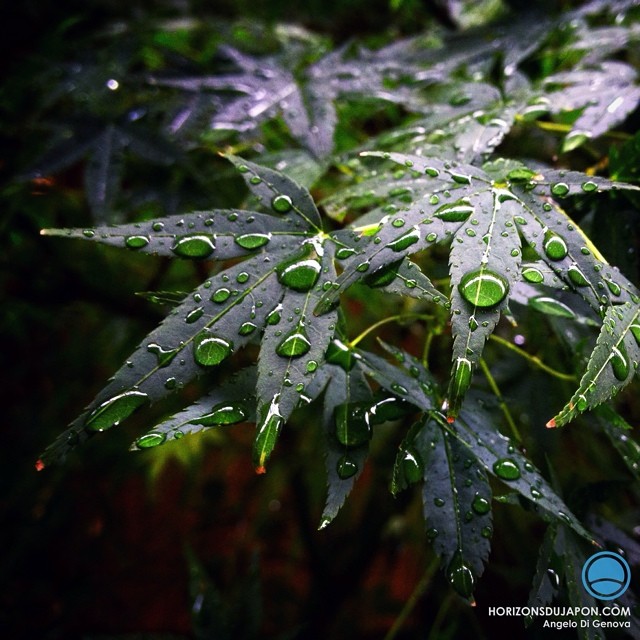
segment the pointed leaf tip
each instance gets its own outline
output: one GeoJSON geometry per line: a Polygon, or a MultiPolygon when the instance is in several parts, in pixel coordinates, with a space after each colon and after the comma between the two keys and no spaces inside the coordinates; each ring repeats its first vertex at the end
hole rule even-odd
{"type": "Polygon", "coordinates": [[[446,420],[448,424],[452,424],[455,422],[456,416],[450,414],[450,415],[447,416],[446,420]]]}
{"type": "Polygon", "coordinates": [[[43,470],[45,467],[45,463],[40,459],[38,459],[35,464],[35,467],[38,472],[43,470]]]}
{"type": "Polygon", "coordinates": [[[266,474],[266,467],[262,465],[258,466],[257,466],[255,470],[256,474],[261,475],[266,474]]]}
{"type": "Polygon", "coordinates": [[[557,427],[556,423],[555,418],[551,418],[546,424],[546,427],[550,429],[556,428],[557,427]]]}

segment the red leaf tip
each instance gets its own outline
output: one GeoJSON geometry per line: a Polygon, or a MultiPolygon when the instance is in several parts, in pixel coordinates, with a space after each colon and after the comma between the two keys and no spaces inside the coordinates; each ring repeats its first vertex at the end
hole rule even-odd
{"type": "Polygon", "coordinates": [[[266,467],[262,465],[261,465],[255,468],[255,470],[256,474],[261,475],[266,473],[266,467]]]}
{"type": "Polygon", "coordinates": [[[40,459],[38,459],[35,464],[35,467],[37,471],[42,471],[45,467],[45,463],[40,459]]]}
{"type": "Polygon", "coordinates": [[[453,424],[455,421],[455,416],[451,415],[448,415],[446,419],[446,420],[448,424],[453,424]]]}
{"type": "Polygon", "coordinates": [[[546,427],[550,429],[555,428],[557,427],[556,422],[554,418],[552,418],[546,423],[546,427]]]}

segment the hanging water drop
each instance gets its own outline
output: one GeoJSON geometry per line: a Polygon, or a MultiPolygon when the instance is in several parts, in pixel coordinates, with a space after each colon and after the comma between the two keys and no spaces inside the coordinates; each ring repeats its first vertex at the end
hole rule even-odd
{"type": "Polygon", "coordinates": [[[334,413],[336,436],[339,442],[345,446],[359,446],[368,442],[371,436],[371,429],[367,417],[368,402],[355,402],[353,403],[344,403],[336,407],[334,413]]]}
{"type": "Polygon", "coordinates": [[[447,577],[453,588],[460,596],[468,599],[472,597],[473,592],[475,585],[475,577],[471,568],[464,561],[461,550],[457,549],[447,568],[447,577]]]}
{"type": "Polygon", "coordinates": [[[466,273],[462,278],[458,286],[459,291],[465,300],[476,307],[481,307],[483,308],[495,306],[504,300],[509,291],[509,284],[505,277],[496,272],[483,268],[466,273]]]}

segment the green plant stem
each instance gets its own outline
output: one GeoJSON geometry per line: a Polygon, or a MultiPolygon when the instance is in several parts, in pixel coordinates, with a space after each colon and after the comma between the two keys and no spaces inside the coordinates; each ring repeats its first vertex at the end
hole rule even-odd
{"type": "Polygon", "coordinates": [[[548,366],[539,358],[528,353],[522,349],[501,337],[494,334],[492,334],[489,339],[505,347],[522,357],[533,365],[559,379],[569,381],[575,381],[576,377],[573,375],[560,372],[548,366]]]}
{"type": "Polygon", "coordinates": [[[369,334],[385,324],[409,318],[415,318],[427,320],[431,317],[425,314],[409,313],[407,314],[399,314],[387,317],[371,325],[357,336],[357,337],[350,341],[350,346],[354,347],[365,338],[369,334]]]}
{"type": "Polygon", "coordinates": [[[389,630],[382,640],[394,640],[409,616],[428,587],[434,575],[438,568],[439,560],[436,556],[426,569],[421,578],[389,630]]]}
{"type": "Polygon", "coordinates": [[[503,398],[499,388],[484,359],[480,357],[479,364],[488,382],[491,389],[498,399],[500,407],[512,433],[517,442],[522,443],[522,438],[508,407],[503,398]]]}

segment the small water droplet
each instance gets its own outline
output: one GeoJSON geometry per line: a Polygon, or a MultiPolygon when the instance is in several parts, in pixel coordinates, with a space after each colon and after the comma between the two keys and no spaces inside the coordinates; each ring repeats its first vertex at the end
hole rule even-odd
{"type": "Polygon", "coordinates": [[[582,183],[581,187],[583,191],[587,192],[591,192],[596,191],[598,187],[596,183],[592,181],[587,181],[583,183],[582,183]]]}
{"type": "Polygon", "coordinates": [[[569,187],[566,183],[561,182],[551,185],[551,191],[552,195],[560,197],[566,196],[569,192],[569,187]]]}
{"type": "Polygon", "coordinates": [[[187,314],[185,321],[190,324],[195,322],[203,316],[204,312],[204,307],[199,307],[194,309],[187,314]]]}
{"type": "Polygon", "coordinates": [[[238,331],[239,335],[244,336],[248,336],[256,330],[257,326],[253,323],[248,321],[243,323],[240,327],[238,331]]]}
{"type": "Polygon", "coordinates": [[[230,297],[231,293],[230,289],[225,287],[221,287],[212,294],[210,299],[214,302],[220,304],[226,301],[230,297]]]}
{"type": "Polygon", "coordinates": [[[516,480],[520,478],[520,470],[516,462],[509,458],[504,458],[496,461],[493,465],[493,470],[498,477],[504,480],[511,481],[516,480]]]}
{"type": "Polygon", "coordinates": [[[245,283],[249,280],[250,276],[247,272],[241,272],[236,276],[236,280],[239,284],[243,284],[245,283]]]}
{"type": "Polygon", "coordinates": [[[167,349],[155,343],[150,343],[147,347],[147,351],[156,355],[158,367],[165,367],[169,365],[174,359],[180,350],[176,348],[171,349],[167,349]]]}
{"type": "Polygon", "coordinates": [[[432,232],[433,233],[429,233],[426,237],[426,240],[429,242],[433,242],[437,240],[437,234],[432,232]]]}
{"type": "Polygon", "coordinates": [[[480,515],[486,514],[491,510],[491,506],[488,500],[478,493],[476,493],[472,502],[472,507],[473,511],[480,515]]]}
{"type": "Polygon", "coordinates": [[[271,205],[274,211],[278,213],[284,214],[289,212],[293,208],[293,204],[291,198],[286,195],[281,194],[274,197],[271,202],[271,205]]]}
{"type": "Polygon", "coordinates": [[[318,368],[319,365],[317,361],[313,360],[310,360],[306,365],[306,371],[310,373],[311,373],[315,372],[318,368]]]}
{"type": "Polygon", "coordinates": [[[355,249],[348,247],[341,247],[337,249],[335,254],[336,258],[340,260],[344,260],[350,257],[356,253],[355,249]]]}

